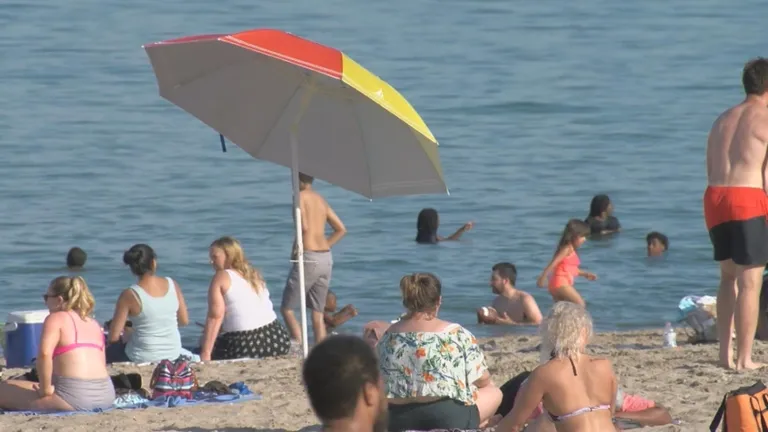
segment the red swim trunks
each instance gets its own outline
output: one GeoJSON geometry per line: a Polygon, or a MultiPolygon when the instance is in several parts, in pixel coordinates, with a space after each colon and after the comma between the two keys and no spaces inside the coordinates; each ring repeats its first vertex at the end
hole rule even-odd
{"type": "Polygon", "coordinates": [[[768,197],[762,188],[709,186],[706,190],[703,198],[705,219],[707,227],[714,250],[714,261],[733,260],[736,264],[745,266],[764,265],[768,262],[768,197]]]}

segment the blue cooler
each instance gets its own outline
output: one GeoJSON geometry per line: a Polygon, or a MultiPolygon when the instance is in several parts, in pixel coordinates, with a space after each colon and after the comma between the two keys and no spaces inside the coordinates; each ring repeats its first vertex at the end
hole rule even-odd
{"type": "Polygon", "coordinates": [[[39,344],[41,338],[44,321],[49,314],[49,310],[37,310],[33,311],[18,311],[9,313],[4,329],[6,341],[5,354],[7,368],[22,368],[31,366],[33,359],[37,357],[39,344]]]}

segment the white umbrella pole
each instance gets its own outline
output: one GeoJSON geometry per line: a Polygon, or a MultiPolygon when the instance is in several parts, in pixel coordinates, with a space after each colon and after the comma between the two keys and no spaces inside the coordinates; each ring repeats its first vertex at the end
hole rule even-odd
{"type": "Polygon", "coordinates": [[[296,264],[298,268],[298,273],[300,288],[300,294],[302,337],[303,358],[306,358],[308,354],[308,333],[306,303],[306,297],[303,238],[302,223],[300,200],[299,172],[298,163],[298,148],[297,127],[292,127],[290,133],[291,164],[294,214],[296,234],[296,245],[297,253],[296,264]]]}

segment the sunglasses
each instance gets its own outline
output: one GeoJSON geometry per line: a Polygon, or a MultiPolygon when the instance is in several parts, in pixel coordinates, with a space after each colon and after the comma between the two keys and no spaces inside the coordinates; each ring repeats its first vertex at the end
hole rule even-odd
{"type": "Polygon", "coordinates": [[[43,294],[42,296],[45,302],[46,302],[51,298],[59,297],[56,295],[52,295],[45,293],[47,294],[43,294]]]}

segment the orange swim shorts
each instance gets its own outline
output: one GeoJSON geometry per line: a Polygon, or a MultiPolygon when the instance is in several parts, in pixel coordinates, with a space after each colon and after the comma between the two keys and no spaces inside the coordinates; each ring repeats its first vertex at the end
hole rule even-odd
{"type": "Polygon", "coordinates": [[[745,266],[764,265],[768,262],[768,197],[762,188],[718,186],[711,186],[706,189],[703,199],[705,220],[714,252],[714,261],[733,260],[736,264],[745,266]]]}

